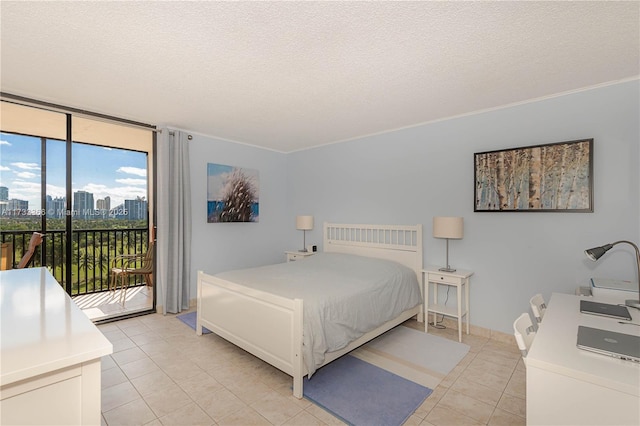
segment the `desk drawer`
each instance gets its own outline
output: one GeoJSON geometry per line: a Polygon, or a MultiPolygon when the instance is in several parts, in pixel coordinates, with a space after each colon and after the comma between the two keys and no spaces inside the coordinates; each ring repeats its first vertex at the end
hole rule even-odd
{"type": "Polygon", "coordinates": [[[452,284],[456,285],[460,283],[460,278],[447,275],[433,274],[428,274],[428,278],[429,282],[438,283],[448,284],[452,284]]]}

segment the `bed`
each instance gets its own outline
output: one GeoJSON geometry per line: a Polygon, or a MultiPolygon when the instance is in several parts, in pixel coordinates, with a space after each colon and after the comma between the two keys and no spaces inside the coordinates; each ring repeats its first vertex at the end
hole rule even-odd
{"type": "MultiPolygon", "coordinates": [[[[416,315],[422,322],[422,226],[366,225],[354,225],[325,223],[323,227],[323,252],[300,261],[238,271],[230,271],[214,275],[198,271],[197,288],[197,311],[196,334],[201,335],[204,327],[293,377],[293,395],[302,399],[304,375],[311,377],[314,371],[416,315]],[[314,312],[326,312],[329,308],[303,291],[299,280],[313,281],[318,275],[316,268],[325,268],[331,264],[328,276],[320,276],[325,283],[332,282],[338,271],[367,271],[364,276],[354,276],[353,281],[371,281],[383,302],[367,299],[373,297],[360,292],[351,294],[351,300],[363,299],[381,312],[375,317],[348,305],[336,309],[341,312],[354,313],[347,322],[356,317],[365,317],[364,324],[343,326],[345,322],[312,317],[314,312]],[[389,295],[391,284],[384,284],[368,275],[383,275],[377,270],[403,275],[402,281],[410,277],[412,284],[399,284],[399,288],[408,288],[389,295]],[[253,281],[256,275],[269,276],[266,271],[274,277],[265,280],[275,287],[266,287],[253,281]],[[334,338],[332,332],[325,335],[325,327],[347,334],[334,338]],[[322,331],[314,331],[315,323],[321,323],[322,331]]],[[[327,298],[341,302],[347,293],[334,286],[335,294],[326,289],[327,298]]]]}

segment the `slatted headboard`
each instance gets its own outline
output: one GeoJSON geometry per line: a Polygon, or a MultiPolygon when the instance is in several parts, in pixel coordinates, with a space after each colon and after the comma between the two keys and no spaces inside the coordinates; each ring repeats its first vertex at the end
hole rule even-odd
{"type": "Polygon", "coordinates": [[[397,225],[341,224],[329,223],[325,222],[323,229],[323,250],[327,252],[346,253],[392,260],[405,265],[415,270],[418,282],[422,282],[423,255],[422,234],[422,225],[401,226],[397,225]]]}

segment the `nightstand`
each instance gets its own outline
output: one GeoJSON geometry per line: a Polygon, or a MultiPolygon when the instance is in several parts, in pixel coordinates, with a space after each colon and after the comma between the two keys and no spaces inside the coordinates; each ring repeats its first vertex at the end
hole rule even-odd
{"type": "Polygon", "coordinates": [[[457,318],[458,322],[458,327],[459,341],[462,342],[462,318],[466,316],[466,333],[469,334],[469,291],[470,277],[474,273],[471,271],[461,270],[457,270],[453,272],[447,272],[439,271],[437,267],[429,267],[422,271],[425,285],[424,298],[425,322],[425,332],[427,332],[429,323],[428,316],[429,312],[433,313],[434,325],[436,321],[437,314],[457,318]],[[438,295],[438,287],[443,286],[455,287],[457,299],[457,306],[447,306],[439,302],[438,295]],[[430,287],[433,287],[432,296],[433,303],[429,305],[430,287]]]}
{"type": "Polygon", "coordinates": [[[311,252],[289,251],[285,251],[286,259],[287,262],[295,261],[304,259],[311,256],[315,254],[315,252],[311,252]]]}

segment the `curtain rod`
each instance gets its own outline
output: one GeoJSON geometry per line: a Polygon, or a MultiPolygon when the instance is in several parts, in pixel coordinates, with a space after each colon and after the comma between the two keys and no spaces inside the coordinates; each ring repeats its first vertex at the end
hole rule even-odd
{"type": "MultiPolygon", "coordinates": [[[[172,136],[175,136],[176,132],[179,132],[179,130],[177,130],[169,129],[168,134],[172,136]]],[[[187,138],[190,142],[193,138],[194,137],[190,134],[187,134],[187,138]]],[[[162,131],[160,130],[159,130],[160,132],[162,131]]]]}
{"type": "Polygon", "coordinates": [[[0,92],[0,100],[20,105],[37,108],[54,112],[69,114],[79,117],[95,119],[97,121],[107,122],[140,129],[162,134],[162,129],[155,128],[155,126],[139,122],[128,120],[88,111],[36,100],[16,95],[9,94],[4,92],[0,92]]]}

